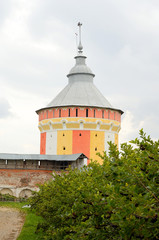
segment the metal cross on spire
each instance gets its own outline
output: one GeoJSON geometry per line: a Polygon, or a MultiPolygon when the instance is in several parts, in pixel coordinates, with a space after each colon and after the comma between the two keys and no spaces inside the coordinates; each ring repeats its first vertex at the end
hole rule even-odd
{"type": "Polygon", "coordinates": [[[81,40],[81,29],[82,23],[78,22],[79,32],[79,42],[78,49],[79,53],[82,53],[83,45],[82,47],[81,40]]]}

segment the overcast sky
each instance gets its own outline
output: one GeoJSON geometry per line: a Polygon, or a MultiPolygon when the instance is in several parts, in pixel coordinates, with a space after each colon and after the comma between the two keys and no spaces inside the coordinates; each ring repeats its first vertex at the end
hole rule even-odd
{"type": "Polygon", "coordinates": [[[122,129],[120,133],[120,143],[130,140],[138,136],[139,129],[143,128],[146,133],[150,135],[153,139],[158,139],[159,133],[159,0],[66,0],[0,0],[0,152],[21,153],[39,153],[40,149],[40,133],[38,129],[38,117],[35,111],[40,108],[45,107],[66,85],[68,81],[66,76],[75,63],[74,57],[76,54],[76,44],[75,33],[78,32],[77,24],[79,20],[83,23],[82,30],[82,44],[84,48],[84,53],[87,57],[87,64],[95,74],[94,83],[113,106],[123,110],[124,112],[122,119],[122,129]]]}

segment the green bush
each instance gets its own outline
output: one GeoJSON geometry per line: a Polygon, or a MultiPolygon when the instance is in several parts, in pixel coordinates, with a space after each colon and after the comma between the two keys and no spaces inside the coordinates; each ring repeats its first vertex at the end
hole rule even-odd
{"type": "Polygon", "coordinates": [[[103,166],[93,162],[88,166],[80,170],[69,170],[69,173],[62,173],[61,176],[54,174],[54,180],[41,186],[39,192],[34,194],[30,201],[32,207],[38,215],[42,216],[43,220],[43,224],[39,225],[37,229],[44,230],[46,239],[50,239],[58,240],[62,239],[66,240],[89,239],[101,240],[110,239],[159,239],[159,148],[159,141],[153,142],[141,129],[140,134],[140,139],[136,139],[129,144],[125,143],[121,145],[121,152],[119,152],[116,146],[110,142],[109,157],[104,152],[102,156],[103,160],[103,166]]]}

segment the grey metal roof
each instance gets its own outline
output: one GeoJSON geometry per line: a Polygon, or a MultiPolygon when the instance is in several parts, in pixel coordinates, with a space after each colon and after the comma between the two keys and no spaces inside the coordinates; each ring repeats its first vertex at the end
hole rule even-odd
{"type": "Polygon", "coordinates": [[[45,160],[46,162],[46,160],[51,161],[75,161],[80,158],[82,157],[87,158],[84,154],[80,153],[68,155],[49,155],[33,154],[20,154],[4,153],[0,153],[0,160],[36,160],[41,161],[45,160]]]}
{"type": "Polygon", "coordinates": [[[85,106],[90,107],[94,106],[95,107],[99,107],[112,108],[112,106],[111,105],[99,91],[93,83],[89,81],[84,81],[85,78],[86,77],[81,75],[81,78],[83,78],[83,81],[75,81],[71,83],[69,83],[53,100],[46,106],[49,107],[72,106],[85,106]]]}
{"type": "Polygon", "coordinates": [[[93,77],[95,76],[85,62],[86,57],[81,53],[81,50],[75,58],[76,60],[76,65],[72,68],[67,76],[69,81],[68,80],[68,84],[55,98],[44,108],[42,108],[36,111],[38,113],[40,110],[49,108],[54,107],[78,106],[105,108],[107,108],[119,111],[123,114],[122,110],[114,108],[96,87],[93,82],[93,77]]]}
{"type": "Polygon", "coordinates": [[[99,107],[112,108],[112,106],[96,87],[93,82],[93,77],[95,76],[90,69],[85,63],[85,58],[87,58],[80,53],[74,58],[76,59],[76,63],[74,67],[72,68],[67,76],[69,78],[69,82],[67,86],[46,106],[49,107],[54,107],[71,106],[69,105],[76,106],[99,107]]]}

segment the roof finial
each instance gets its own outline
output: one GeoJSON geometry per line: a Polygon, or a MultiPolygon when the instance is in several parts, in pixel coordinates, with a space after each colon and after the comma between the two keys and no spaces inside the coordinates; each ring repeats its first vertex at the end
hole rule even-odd
{"type": "Polygon", "coordinates": [[[77,52],[82,53],[83,45],[82,47],[81,40],[81,29],[82,23],[78,22],[79,30],[79,42],[78,49],[79,51],[77,52]]]}

